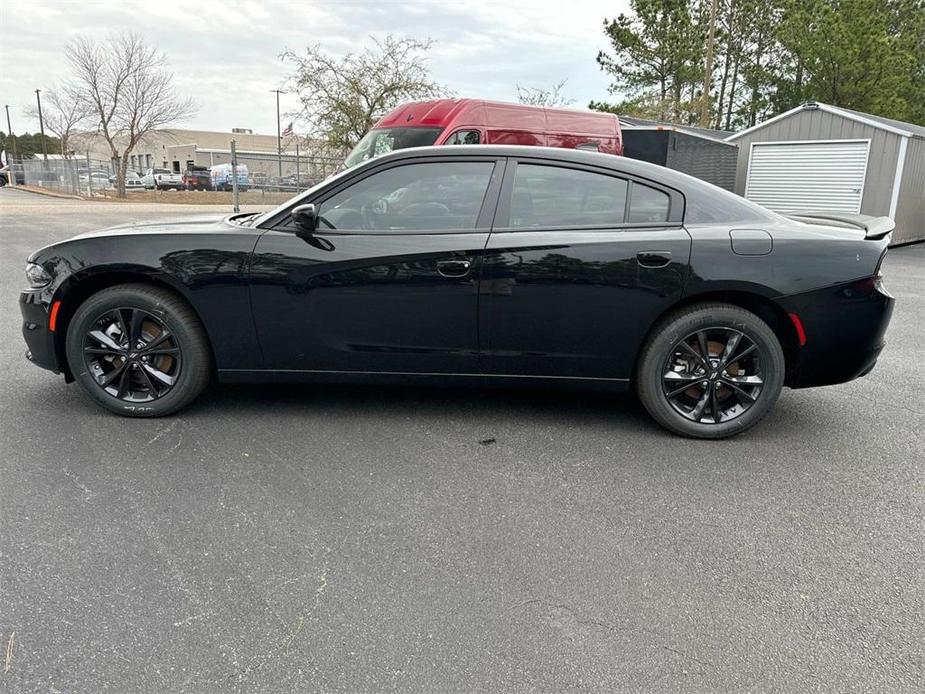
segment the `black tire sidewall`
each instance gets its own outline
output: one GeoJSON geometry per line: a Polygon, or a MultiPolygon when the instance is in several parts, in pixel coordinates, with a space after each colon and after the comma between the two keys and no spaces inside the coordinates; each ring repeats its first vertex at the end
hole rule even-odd
{"type": "Polygon", "coordinates": [[[78,309],[69,324],[66,340],[68,362],[74,377],[88,395],[105,408],[120,415],[138,417],[156,417],[170,414],[184,407],[198,395],[204,386],[203,372],[210,369],[209,355],[201,350],[201,340],[196,332],[202,329],[182,314],[182,301],[166,292],[145,288],[115,287],[91,296],[78,309]],[[156,316],[175,337],[181,351],[181,363],[179,377],[169,393],[149,403],[127,403],[102,390],[87,370],[83,353],[85,336],[97,319],[106,312],[116,308],[138,308],[149,312],[156,316]]]}
{"type": "Polygon", "coordinates": [[[785,360],[779,341],[771,328],[755,314],[735,306],[718,304],[696,307],[671,317],[656,328],[644,348],[637,374],[637,389],[640,399],[650,414],[659,424],[673,432],[689,437],[712,439],[725,438],[743,432],[763,419],[773,407],[783,386],[785,374],[785,360]],[[675,411],[664,395],[661,382],[664,366],[672,349],[682,339],[694,332],[711,327],[732,328],[743,333],[758,346],[761,358],[761,366],[764,384],[758,399],[747,411],[730,421],[717,424],[704,424],[691,421],[675,411]]]}

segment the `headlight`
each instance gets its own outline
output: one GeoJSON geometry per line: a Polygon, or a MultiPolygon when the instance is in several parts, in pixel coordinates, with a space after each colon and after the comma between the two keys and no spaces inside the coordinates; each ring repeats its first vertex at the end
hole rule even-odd
{"type": "Polygon", "coordinates": [[[27,263],[26,268],[26,275],[30,288],[41,288],[49,284],[52,279],[51,275],[40,265],[33,263],[27,263]]]}

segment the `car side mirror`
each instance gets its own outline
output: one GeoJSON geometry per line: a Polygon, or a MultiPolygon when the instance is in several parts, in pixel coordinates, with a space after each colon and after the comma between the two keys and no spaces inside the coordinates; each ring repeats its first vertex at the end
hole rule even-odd
{"type": "Polygon", "coordinates": [[[315,204],[302,204],[293,208],[290,214],[297,227],[296,235],[302,238],[310,238],[317,228],[318,224],[318,218],[315,204]]]}

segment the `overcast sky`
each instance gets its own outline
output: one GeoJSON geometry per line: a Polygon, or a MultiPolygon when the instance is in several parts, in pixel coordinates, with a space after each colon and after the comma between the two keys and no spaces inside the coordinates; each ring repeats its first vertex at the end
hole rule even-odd
{"type": "MultiPolygon", "coordinates": [[[[289,69],[277,56],[287,47],[299,49],[316,42],[335,55],[358,49],[373,35],[380,37],[388,33],[436,40],[429,59],[434,78],[458,95],[516,101],[516,84],[528,87],[546,87],[566,78],[565,95],[584,108],[590,99],[606,99],[609,80],[594,61],[599,49],[607,47],[601,22],[626,10],[627,0],[524,1],[516,0],[403,0],[273,2],[192,0],[117,0],[31,0],[24,2],[1,0],[0,5],[0,94],[9,105],[14,131],[37,130],[37,123],[23,112],[35,103],[35,88],[48,88],[64,76],[63,48],[69,37],[79,34],[101,39],[111,32],[137,30],[167,55],[179,93],[195,98],[199,112],[180,127],[226,131],[234,127],[252,128],[257,133],[275,134],[275,96],[268,91],[284,85],[289,69]]],[[[296,108],[295,95],[282,95],[282,111],[296,108]]]]}

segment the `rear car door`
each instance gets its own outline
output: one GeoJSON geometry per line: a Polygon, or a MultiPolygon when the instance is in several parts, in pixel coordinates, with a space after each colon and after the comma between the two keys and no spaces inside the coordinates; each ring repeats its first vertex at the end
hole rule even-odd
{"type": "Polygon", "coordinates": [[[431,374],[476,374],[478,370],[477,281],[503,172],[503,159],[492,157],[430,157],[389,162],[323,191],[311,200],[317,207],[320,227],[308,241],[295,235],[291,222],[285,221],[261,236],[256,246],[250,275],[253,310],[266,368],[286,371],[431,374]]]}
{"type": "Polygon", "coordinates": [[[496,376],[529,376],[629,380],[638,346],[655,318],[680,298],[688,267],[691,239],[683,227],[683,195],[655,182],[604,169],[539,159],[523,158],[508,163],[495,221],[485,254],[480,285],[480,325],[483,349],[482,372],[496,376]]]}

